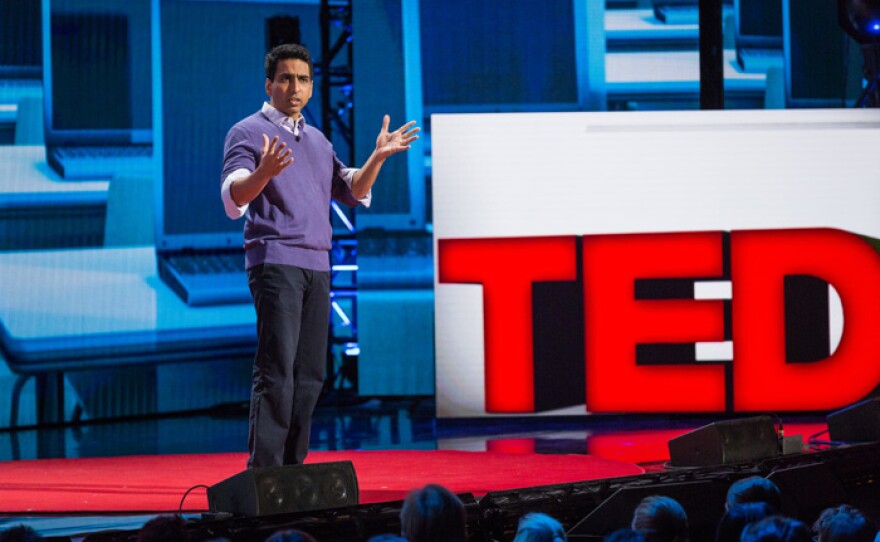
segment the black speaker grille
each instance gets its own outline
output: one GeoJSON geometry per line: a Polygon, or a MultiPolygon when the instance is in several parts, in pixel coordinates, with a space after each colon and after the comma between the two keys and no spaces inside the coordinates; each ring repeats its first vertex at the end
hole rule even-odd
{"type": "Polygon", "coordinates": [[[235,515],[258,516],[353,506],[358,505],[358,488],[353,465],[349,460],[309,465],[296,465],[246,470],[208,489],[209,507],[212,512],[226,512],[235,515]]]}

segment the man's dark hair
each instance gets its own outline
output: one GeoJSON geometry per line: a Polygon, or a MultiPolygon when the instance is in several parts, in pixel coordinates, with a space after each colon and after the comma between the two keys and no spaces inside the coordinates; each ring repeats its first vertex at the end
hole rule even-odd
{"type": "Polygon", "coordinates": [[[813,526],[813,531],[816,535],[818,542],[873,542],[877,530],[873,523],[866,518],[858,509],[849,505],[841,505],[841,506],[825,509],[813,526]]]}
{"type": "Polygon", "coordinates": [[[768,479],[758,476],[753,476],[738,480],[729,487],[727,494],[727,507],[729,508],[737,505],[754,502],[764,502],[770,505],[774,514],[780,513],[782,506],[781,493],[777,485],[768,479]]]}
{"type": "Polygon", "coordinates": [[[309,67],[309,77],[313,78],[313,64],[310,52],[306,47],[298,44],[282,44],[275,47],[266,54],[264,62],[267,80],[274,80],[278,62],[287,59],[298,59],[307,63],[309,67]]]}

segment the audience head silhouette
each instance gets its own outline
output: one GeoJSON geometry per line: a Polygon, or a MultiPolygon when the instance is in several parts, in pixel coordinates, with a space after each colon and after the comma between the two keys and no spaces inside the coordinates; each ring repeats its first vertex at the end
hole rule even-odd
{"type": "Polygon", "coordinates": [[[299,530],[293,529],[285,529],[287,530],[278,531],[272,534],[265,542],[317,542],[316,539],[309,534],[299,530]]]}
{"type": "Polygon", "coordinates": [[[731,485],[728,490],[726,504],[727,508],[742,504],[757,502],[764,502],[771,506],[774,514],[780,513],[782,507],[781,494],[777,485],[768,479],[758,476],[752,476],[738,480],[731,485]]]}
{"type": "Polygon", "coordinates": [[[140,530],[137,539],[138,542],[157,542],[176,541],[185,542],[189,539],[188,534],[185,528],[185,522],[180,516],[172,515],[162,515],[154,518],[147,522],[140,530]]]}
{"type": "Polygon", "coordinates": [[[32,528],[25,525],[17,525],[0,532],[0,542],[39,542],[45,540],[32,528]]]}
{"type": "Polygon", "coordinates": [[[444,487],[436,484],[430,484],[422,488],[414,490],[407,497],[400,512],[401,528],[401,534],[411,542],[463,542],[466,537],[466,515],[463,503],[454,494],[444,487]]]}
{"type": "Polygon", "coordinates": [[[675,500],[666,496],[654,495],[643,499],[635,510],[631,526],[635,530],[642,534],[647,542],[685,542],[689,540],[687,516],[682,506],[675,500]]]}
{"type": "Polygon", "coordinates": [[[623,528],[616,530],[604,537],[603,542],[645,542],[644,536],[640,533],[631,528],[623,528]]]}
{"type": "Polygon", "coordinates": [[[406,538],[392,533],[383,533],[370,537],[367,542],[406,542],[406,538]]]}
{"type": "Polygon", "coordinates": [[[741,536],[740,542],[812,542],[810,530],[804,523],[794,519],[777,515],[773,515],[746,526],[741,536]]]}
{"type": "Polygon", "coordinates": [[[840,505],[823,511],[812,527],[818,542],[872,542],[877,532],[876,526],[864,516],[860,510],[849,505],[840,505]]]}
{"type": "Polygon", "coordinates": [[[514,542],[566,542],[567,538],[561,523],[554,518],[544,513],[528,513],[519,520],[517,531],[514,538],[514,542]]]}
{"type": "Polygon", "coordinates": [[[732,506],[727,509],[718,524],[715,537],[715,542],[739,542],[741,534],[745,527],[749,524],[760,520],[770,516],[775,513],[772,507],[768,504],[764,502],[753,502],[732,506]]]}

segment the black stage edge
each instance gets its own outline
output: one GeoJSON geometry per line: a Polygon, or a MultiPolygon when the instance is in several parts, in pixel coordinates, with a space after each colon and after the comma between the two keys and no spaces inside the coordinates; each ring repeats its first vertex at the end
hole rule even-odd
{"type": "MultiPolygon", "coordinates": [[[[770,478],[780,486],[785,514],[811,524],[822,509],[845,502],[859,508],[874,521],[880,520],[880,442],[833,448],[818,452],[788,455],[744,464],[675,469],[642,475],[492,492],[477,500],[470,494],[458,495],[467,506],[469,542],[512,541],[519,518],[527,512],[545,512],[560,520],[573,540],[601,540],[603,535],[629,524],[633,509],[641,497],[653,494],[667,494],[681,500],[689,516],[692,542],[710,542],[714,536],[714,527],[723,512],[723,496],[731,483],[744,477],[757,475],[770,478]],[[599,508],[601,513],[590,515],[599,508]]],[[[226,538],[232,542],[261,542],[277,530],[294,528],[310,533],[321,542],[360,542],[380,533],[399,533],[402,500],[327,510],[248,518],[236,518],[193,521],[187,525],[192,541],[203,541],[226,538]]],[[[88,534],[83,542],[117,542],[135,540],[136,531],[88,534]]],[[[66,541],[80,539],[80,535],[72,538],[58,537],[46,540],[66,541]]]]}

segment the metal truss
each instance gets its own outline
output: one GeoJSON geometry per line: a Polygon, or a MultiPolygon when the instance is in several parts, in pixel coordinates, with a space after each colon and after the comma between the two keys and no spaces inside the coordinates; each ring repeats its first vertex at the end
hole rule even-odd
{"type": "MultiPolygon", "coordinates": [[[[321,0],[320,18],[321,32],[321,57],[316,66],[316,75],[320,83],[321,109],[321,125],[323,133],[332,144],[341,160],[349,165],[354,165],[353,106],[352,0],[321,0]]],[[[356,300],[357,284],[357,246],[354,211],[332,202],[330,212],[334,236],[331,251],[331,317],[329,334],[327,389],[339,391],[346,387],[345,371],[351,371],[352,359],[356,364],[357,338],[356,300]]]]}

